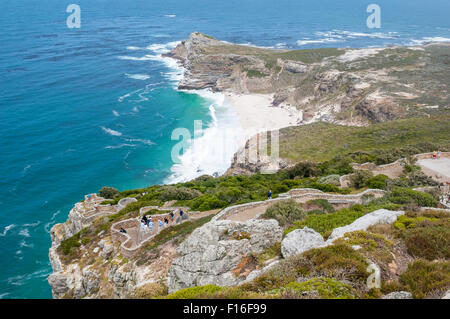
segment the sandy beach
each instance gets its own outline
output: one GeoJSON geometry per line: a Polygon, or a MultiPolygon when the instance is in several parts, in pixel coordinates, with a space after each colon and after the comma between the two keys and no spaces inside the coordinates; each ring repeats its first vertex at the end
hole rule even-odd
{"type": "Polygon", "coordinates": [[[273,98],[273,94],[245,94],[225,93],[225,99],[224,104],[230,105],[237,114],[238,118],[246,140],[259,133],[291,126],[298,125],[302,118],[302,113],[293,107],[282,105],[278,107],[271,106],[273,98]]]}

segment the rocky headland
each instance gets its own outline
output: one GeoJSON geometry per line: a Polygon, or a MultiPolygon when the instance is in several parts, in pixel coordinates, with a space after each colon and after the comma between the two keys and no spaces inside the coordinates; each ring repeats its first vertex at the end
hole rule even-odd
{"type": "MultiPolygon", "coordinates": [[[[411,154],[424,153],[421,158],[428,159],[437,147],[444,151],[448,150],[449,58],[450,45],[434,44],[417,47],[399,47],[360,49],[274,50],[227,43],[195,31],[166,56],[177,59],[186,70],[178,88],[187,90],[206,89],[225,94],[235,109],[244,108],[239,114],[242,125],[250,123],[249,114],[261,106],[260,126],[255,128],[254,134],[280,128],[280,160],[276,163],[234,163],[226,175],[218,177],[203,176],[188,182],[119,192],[111,188],[88,195],[71,210],[66,223],[54,225],[51,230],[52,244],[49,255],[53,271],[48,280],[55,298],[394,298],[440,298],[448,296],[450,287],[449,232],[450,213],[442,196],[448,194],[448,186],[417,164],[411,154]],[[167,227],[157,227],[149,233],[138,224],[143,215],[153,216],[155,222],[168,216],[171,211],[176,216],[167,227]],[[379,164],[398,163],[395,176],[385,175],[379,164]],[[273,174],[257,174],[272,164],[273,174]],[[273,199],[267,200],[268,189],[273,190],[273,199]],[[306,135],[312,146],[300,139],[306,135]],[[182,218],[180,208],[187,212],[182,218]]],[[[237,152],[247,152],[252,144],[248,142],[237,152]]]]}

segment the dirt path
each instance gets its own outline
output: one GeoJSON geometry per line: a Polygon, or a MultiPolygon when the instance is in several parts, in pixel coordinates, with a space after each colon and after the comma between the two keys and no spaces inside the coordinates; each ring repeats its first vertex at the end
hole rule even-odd
{"type": "Polygon", "coordinates": [[[441,182],[445,182],[450,183],[450,158],[441,158],[439,159],[421,159],[417,161],[417,164],[422,167],[422,171],[427,175],[441,182]]]}

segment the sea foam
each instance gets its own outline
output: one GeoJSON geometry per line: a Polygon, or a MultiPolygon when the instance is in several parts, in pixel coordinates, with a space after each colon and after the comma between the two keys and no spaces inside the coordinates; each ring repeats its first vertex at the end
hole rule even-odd
{"type": "Polygon", "coordinates": [[[121,132],[113,130],[109,128],[107,128],[103,126],[101,126],[101,129],[106,133],[113,136],[121,136],[122,134],[121,132]]]}

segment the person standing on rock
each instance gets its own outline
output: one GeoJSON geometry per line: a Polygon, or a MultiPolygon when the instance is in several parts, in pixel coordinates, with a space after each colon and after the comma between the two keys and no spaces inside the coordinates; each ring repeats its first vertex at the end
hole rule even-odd
{"type": "Polygon", "coordinates": [[[167,217],[164,218],[164,223],[165,225],[163,226],[167,227],[169,222],[169,219],[168,221],[167,217]]]}
{"type": "Polygon", "coordinates": [[[159,228],[161,229],[163,227],[163,223],[162,220],[159,220],[159,228]]]}
{"type": "Polygon", "coordinates": [[[269,190],[268,195],[268,200],[272,199],[272,192],[273,191],[269,190]]]}

